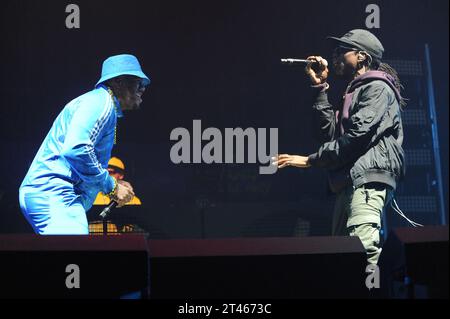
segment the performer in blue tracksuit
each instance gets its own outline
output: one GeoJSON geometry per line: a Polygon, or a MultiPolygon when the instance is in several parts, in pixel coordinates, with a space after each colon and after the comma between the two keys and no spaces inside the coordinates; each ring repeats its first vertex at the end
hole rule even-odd
{"type": "Polygon", "coordinates": [[[122,116],[122,111],[139,109],[142,99],[142,95],[150,80],[143,72],[136,57],[125,54],[110,57],[104,61],[100,79],[93,90],[80,96],[67,104],[56,119],[34,159],[19,189],[19,200],[22,211],[36,233],[45,235],[50,234],[88,234],[88,225],[86,213],[91,207],[99,191],[107,194],[121,206],[131,200],[134,195],[131,185],[127,182],[116,180],[107,172],[107,166],[116,137],[117,118],[122,116]]]}

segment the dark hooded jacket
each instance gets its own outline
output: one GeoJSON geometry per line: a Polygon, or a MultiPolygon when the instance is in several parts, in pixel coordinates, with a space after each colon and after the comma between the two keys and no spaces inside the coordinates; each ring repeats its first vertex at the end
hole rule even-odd
{"type": "Polygon", "coordinates": [[[404,153],[402,148],[403,136],[400,103],[401,97],[390,74],[379,71],[368,71],[351,82],[346,90],[340,110],[335,110],[328,100],[327,93],[323,86],[316,86],[317,94],[316,100],[313,106],[313,116],[317,127],[319,127],[318,138],[322,144],[317,152],[309,156],[309,163],[314,167],[321,167],[329,170],[329,180],[331,191],[337,192],[350,185],[357,187],[369,183],[383,183],[395,189],[398,182],[405,174],[404,153]]]}

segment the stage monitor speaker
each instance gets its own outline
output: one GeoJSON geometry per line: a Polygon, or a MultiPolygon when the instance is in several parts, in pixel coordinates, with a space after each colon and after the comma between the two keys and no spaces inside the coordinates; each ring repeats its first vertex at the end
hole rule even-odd
{"type": "Polygon", "coordinates": [[[143,235],[91,236],[49,236],[27,235],[0,235],[0,298],[95,298],[148,297],[149,279],[147,241],[143,235]]]}
{"type": "Polygon", "coordinates": [[[366,254],[358,237],[315,237],[289,238],[247,238],[217,239],[165,240],[149,240],[151,279],[151,298],[158,299],[178,298],[213,299],[254,299],[268,298],[281,299],[304,298],[363,298],[369,293],[365,285],[366,254]]]}
{"type": "Polygon", "coordinates": [[[381,279],[381,288],[384,297],[395,298],[449,298],[449,279],[448,275],[449,269],[449,227],[448,226],[430,226],[414,228],[399,228],[394,230],[390,233],[384,246],[380,258],[379,263],[381,279]]]}

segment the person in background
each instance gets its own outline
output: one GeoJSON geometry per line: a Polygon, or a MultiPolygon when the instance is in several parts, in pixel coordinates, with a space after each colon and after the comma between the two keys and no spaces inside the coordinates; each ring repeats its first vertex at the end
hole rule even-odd
{"type": "MultiPolygon", "coordinates": [[[[107,224],[106,229],[108,234],[133,233],[141,233],[146,232],[136,224],[127,222],[121,225],[118,221],[113,222],[109,220],[105,223],[107,224]]],[[[125,177],[125,166],[122,160],[116,157],[113,157],[109,160],[107,169],[110,175],[119,181],[123,181],[125,177]]],[[[89,233],[94,235],[97,234],[104,234],[103,221],[98,221],[94,220],[94,221],[89,222],[89,233]]],[[[101,192],[99,192],[93,204],[97,206],[107,206],[111,201],[110,197],[101,192]]],[[[132,199],[124,205],[127,206],[140,206],[143,205],[141,201],[135,194],[132,199]]]]}
{"type": "MultiPolygon", "coordinates": [[[[122,160],[116,157],[113,157],[109,160],[107,169],[110,175],[114,177],[118,181],[124,180],[125,176],[125,166],[122,160]]],[[[111,201],[110,197],[103,193],[104,192],[99,192],[93,204],[94,205],[108,205],[111,201]]],[[[134,195],[132,199],[124,205],[141,205],[142,203],[140,199],[135,195],[134,195]]]]}

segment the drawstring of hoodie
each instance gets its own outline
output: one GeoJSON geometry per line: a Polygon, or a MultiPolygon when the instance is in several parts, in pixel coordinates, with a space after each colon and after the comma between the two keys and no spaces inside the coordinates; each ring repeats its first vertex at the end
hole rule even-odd
{"type": "Polygon", "coordinates": [[[395,199],[396,198],[392,198],[391,202],[390,202],[392,209],[402,217],[411,225],[414,227],[422,227],[425,226],[414,221],[409,218],[402,212],[397,203],[395,199]]]}

